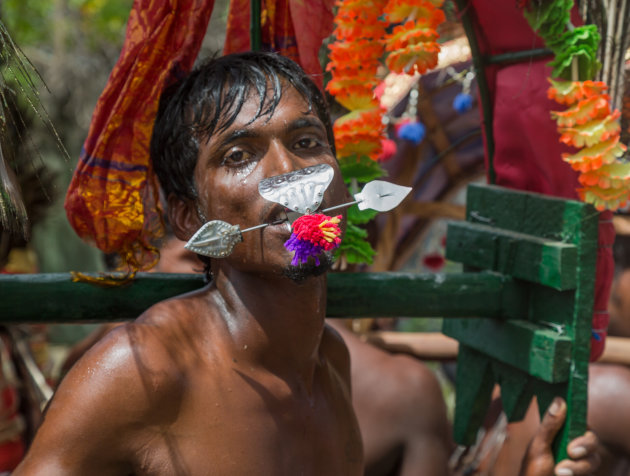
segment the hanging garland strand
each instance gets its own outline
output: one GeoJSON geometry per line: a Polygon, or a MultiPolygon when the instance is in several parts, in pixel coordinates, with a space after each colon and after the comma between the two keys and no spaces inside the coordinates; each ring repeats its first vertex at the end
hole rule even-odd
{"type": "Polygon", "coordinates": [[[570,20],[573,0],[557,0],[533,4],[526,1],[524,14],[531,26],[543,39],[556,56],[551,63],[554,80],[550,79],[551,86],[547,97],[568,108],[563,111],[551,111],[552,118],[556,120],[561,142],[578,150],[572,154],[563,154],[562,158],[575,170],[580,172],[579,181],[582,187],[577,190],[581,199],[592,204],[599,210],[615,210],[626,205],[630,195],[630,164],[622,159],[626,146],[620,142],[620,111],[611,109],[606,83],[591,80],[601,68],[597,55],[600,39],[596,26],[590,25],[574,27],[570,20]]]}
{"type": "MultiPolygon", "coordinates": [[[[376,161],[391,158],[392,144],[386,137],[382,110],[374,91],[380,82],[377,72],[382,67],[381,58],[386,55],[385,63],[390,70],[397,73],[420,74],[436,66],[439,50],[436,28],[446,18],[439,8],[444,0],[338,0],[334,36],[336,40],[330,46],[330,61],[326,68],[332,76],[326,88],[349,112],[336,120],[333,127],[337,154],[344,177],[348,181],[367,182],[384,175],[384,171],[376,161]],[[389,35],[386,30],[388,26],[393,26],[389,35]]],[[[373,218],[373,212],[360,212],[355,207],[348,210],[348,224],[344,240],[339,249],[350,263],[371,262],[374,251],[366,241],[367,233],[358,226],[373,218]]]]}

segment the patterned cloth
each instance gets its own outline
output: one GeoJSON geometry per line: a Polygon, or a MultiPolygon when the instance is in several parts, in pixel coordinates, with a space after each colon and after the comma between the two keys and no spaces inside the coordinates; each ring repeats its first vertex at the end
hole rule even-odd
{"type": "Polygon", "coordinates": [[[88,135],[66,197],[65,206],[69,221],[79,235],[107,253],[120,253],[125,263],[133,270],[150,268],[157,258],[157,251],[151,244],[151,239],[162,235],[163,226],[159,206],[159,187],[149,159],[149,144],[160,95],[164,87],[175,78],[191,69],[200,48],[215,0],[135,0],[129,18],[124,45],[119,58],[96,105],[88,135]]]}

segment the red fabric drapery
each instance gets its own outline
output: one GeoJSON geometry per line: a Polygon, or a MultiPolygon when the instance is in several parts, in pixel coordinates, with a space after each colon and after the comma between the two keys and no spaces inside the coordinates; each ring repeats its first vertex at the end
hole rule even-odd
{"type": "MultiPolygon", "coordinates": [[[[298,0],[262,0],[262,16],[261,20],[262,34],[262,50],[275,51],[290,58],[299,64],[321,89],[323,85],[323,78],[318,56],[322,41],[332,33],[334,16],[333,11],[334,0],[318,0],[314,1],[298,0]]],[[[246,51],[250,50],[250,0],[232,0],[229,9],[226,39],[224,49],[224,54],[246,51]]]]}

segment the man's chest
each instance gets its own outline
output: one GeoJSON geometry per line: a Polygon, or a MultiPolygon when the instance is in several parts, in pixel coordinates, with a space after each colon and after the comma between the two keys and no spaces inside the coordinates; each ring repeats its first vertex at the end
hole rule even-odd
{"type": "Polygon", "coordinates": [[[347,393],[336,383],[327,379],[317,380],[310,392],[296,387],[276,377],[256,375],[248,372],[237,372],[207,380],[199,379],[192,383],[181,403],[176,419],[165,426],[153,429],[139,458],[138,474],[243,475],[339,475],[347,476],[362,473],[362,447],[357,423],[347,393]]]}

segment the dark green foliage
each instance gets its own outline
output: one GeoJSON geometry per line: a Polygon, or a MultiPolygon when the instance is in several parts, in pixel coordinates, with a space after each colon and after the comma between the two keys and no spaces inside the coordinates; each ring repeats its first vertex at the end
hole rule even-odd
{"type": "Polygon", "coordinates": [[[385,172],[378,162],[364,156],[357,158],[354,156],[341,158],[339,162],[342,174],[347,184],[351,183],[353,179],[360,183],[366,183],[382,177],[386,175],[385,172]]]}
{"type": "Polygon", "coordinates": [[[362,263],[371,264],[376,253],[370,244],[367,240],[368,235],[367,231],[352,223],[348,220],[345,234],[341,244],[337,251],[337,255],[343,255],[349,264],[360,264],[362,263]]]}

